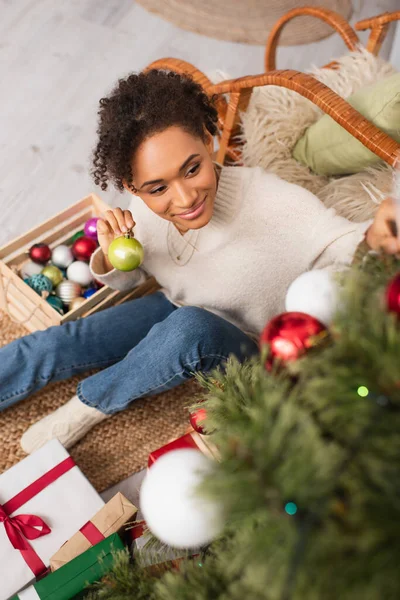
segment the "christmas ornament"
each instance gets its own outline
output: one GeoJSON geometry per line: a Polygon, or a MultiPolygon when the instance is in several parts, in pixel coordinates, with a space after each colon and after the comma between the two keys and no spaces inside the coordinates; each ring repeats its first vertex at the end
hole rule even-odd
{"type": "Polygon", "coordinates": [[[145,520],[151,532],[163,542],[175,548],[191,548],[204,545],[212,541],[222,530],[223,524],[221,507],[216,503],[197,494],[196,489],[205,475],[209,474],[212,469],[213,462],[196,449],[181,449],[171,451],[159,458],[147,472],[140,490],[140,506],[145,520]]]}
{"type": "Polygon", "coordinates": [[[37,263],[44,264],[50,260],[51,256],[51,251],[48,245],[43,243],[38,243],[40,244],[35,244],[31,247],[29,251],[29,255],[32,260],[37,263]]]}
{"type": "Polygon", "coordinates": [[[400,316],[400,274],[397,274],[389,283],[386,289],[386,302],[387,310],[390,312],[396,313],[397,316],[400,316]]]}
{"type": "Polygon", "coordinates": [[[278,359],[280,362],[284,363],[298,359],[308,349],[316,345],[321,338],[326,336],[326,330],[325,326],[313,317],[307,314],[299,312],[287,312],[279,315],[273,318],[264,329],[260,338],[260,347],[267,345],[269,346],[269,354],[265,365],[267,369],[271,368],[274,361],[278,359]]]}
{"type": "Polygon", "coordinates": [[[65,305],[69,305],[72,301],[76,297],[80,296],[81,292],[81,287],[77,282],[69,281],[65,280],[58,285],[56,289],[56,293],[60,298],[65,305]]]}
{"type": "Polygon", "coordinates": [[[81,261],[89,261],[91,256],[96,249],[97,245],[96,241],[90,238],[83,236],[78,239],[73,243],[72,248],[72,253],[76,260],[81,261]]]}
{"type": "Polygon", "coordinates": [[[54,287],[58,287],[57,286],[63,279],[63,275],[59,268],[53,265],[47,265],[42,269],[41,273],[47,277],[52,281],[54,287]]]}
{"type": "Polygon", "coordinates": [[[21,265],[20,270],[20,276],[24,279],[28,278],[33,275],[41,273],[42,269],[43,269],[43,265],[36,263],[31,260],[27,260],[21,265]]]}
{"type": "Polygon", "coordinates": [[[75,309],[79,307],[86,302],[85,298],[84,298],[80,296],[75,298],[70,302],[69,309],[70,311],[75,309]]]}
{"type": "Polygon", "coordinates": [[[65,245],[60,245],[53,249],[51,257],[51,260],[54,265],[60,268],[66,268],[75,260],[72,253],[71,248],[65,245]]]}
{"type": "Polygon", "coordinates": [[[72,237],[70,241],[71,244],[73,244],[76,240],[85,235],[84,232],[84,230],[79,230],[81,231],[76,232],[72,237]]]}
{"type": "Polygon", "coordinates": [[[68,267],[67,272],[67,278],[71,281],[75,282],[83,286],[88,286],[92,282],[93,278],[88,264],[84,262],[80,261],[75,261],[68,267]]]}
{"type": "Polygon", "coordinates": [[[190,423],[191,425],[196,432],[200,434],[205,435],[206,433],[200,423],[205,421],[207,416],[206,410],[204,408],[200,408],[195,411],[190,413],[190,419],[189,417],[190,423]]]}
{"type": "Polygon", "coordinates": [[[88,237],[95,240],[97,242],[98,237],[97,236],[97,223],[99,219],[98,217],[95,217],[90,219],[85,223],[84,230],[84,235],[88,237]]]}
{"type": "Polygon", "coordinates": [[[35,274],[29,277],[27,282],[30,287],[36,292],[40,295],[42,295],[42,292],[49,293],[52,291],[53,285],[52,281],[49,278],[42,274],[35,274]]]}
{"type": "Polygon", "coordinates": [[[53,295],[51,295],[47,297],[46,301],[58,312],[62,315],[64,315],[64,308],[62,300],[57,296],[53,295]]]}
{"type": "Polygon", "coordinates": [[[94,282],[97,287],[97,288],[101,289],[100,288],[104,287],[104,283],[101,282],[96,279],[94,279],[94,282]]]}
{"type": "Polygon", "coordinates": [[[108,257],[113,267],[121,271],[131,271],[137,268],[143,262],[144,254],[143,246],[134,238],[132,232],[128,232],[123,236],[121,236],[113,240],[110,245],[108,251],[108,257]]]}
{"type": "Polygon", "coordinates": [[[84,291],[83,296],[86,300],[88,298],[98,291],[95,287],[91,287],[84,291]]]}
{"type": "Polygon", "coordinates": [[[337,285],[332,275],[324,270],[314,270],[304,273],[295,279],[289,287],[287,292],[285,304],[286,311],[291,312],[303,312],[317,319],[327,326],[331,323],[338,304],[338,290],[337,285]]]}

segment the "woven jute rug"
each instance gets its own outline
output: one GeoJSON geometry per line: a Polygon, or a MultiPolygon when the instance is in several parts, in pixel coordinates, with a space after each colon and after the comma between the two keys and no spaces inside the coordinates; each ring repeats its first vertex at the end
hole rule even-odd
{"type": "MultiPolygon", "coordinates": [[[[172,438],[183,435],[188,427],[188,412],[187,407],[202,390],[196,381],[192,380],[168,392],[149,398],[137,400],[126,410],[115,415],[96,426],[79,442],[69,452],[96,490],[100,492],[146,466],[149,453],[166,443],[172,438]]],[[[75,377],[64,381],[52,383],[24,400],[0,413],[0,473],[9,468],[26,456],[19,444],[19,440],[28,427],[63,404],[73,396],[79,381],[97,371],[93,370],[83,376],[75,377]]],[[[0,347],[28,333],[24,327],[15,324],[0,310],[0,347]]]]}
{"type": "MultiPolygon", "coordinates": [[[[338,13],[347,20],[352,16],[352,5],[351,0],[309,0],[302,2],[294,0],[137,0],[144,8],[184,29],[214,38],[236,42],[265,45],[269,33],[277,21],[288,12],[303,5],[328,8],[338,13]]],[[[310,43],[331,35],[334,31],[332,27],[320,19],[310,16],[298,16],[285,25],[279,41],[280,45],[296,45],[310,43]]]]}

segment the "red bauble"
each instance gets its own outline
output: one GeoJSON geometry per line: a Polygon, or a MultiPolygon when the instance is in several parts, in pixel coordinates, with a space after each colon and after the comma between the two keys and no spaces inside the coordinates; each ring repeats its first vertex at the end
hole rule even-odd
{"type": "Polygon", "coordinates": [[[39,243],[32,246],[29,251],[29,255],[32,261],[39,264],[45,264],[50,260],[51,256],[51,251],[48,245],[43,243],[39,243]]]}
{"type": "Polygon", "coordinates": [[[202,426],[199,422],[203,422],[206,420],[207,414],[205,409],[204,408],[200,408],[190,414],[190,423],[193,429],[198,433],[204,435],[206,434],[202,426]]]}
{"type": "Polygon", "coordinates": [[[96,249],[97,245],[96,241],[86,236],[82,236],[76,240],[73,244],[71,249],[72,253],[76,260],[85,261],[89,261],[91,256],[96,249]]]}
{"type": "Polygon", "coordinates": [[[316,344],[315,336],[327,331],[326,327],[315,318],[307,314],[299,312],[286,312],[275,317],[267,324],[262,333],[260,339],[260,346],[269,345],[269,354],[265,366],[270,371],[275,360],[284,363],[297,360],[308,349],[316,344]]]}
{"type": "Polygon", "coordinates": [[[393,312],[400,316],[400,274],[398,274],[390,281],[386,289],[386,302],[388,312],[393,312]]]}

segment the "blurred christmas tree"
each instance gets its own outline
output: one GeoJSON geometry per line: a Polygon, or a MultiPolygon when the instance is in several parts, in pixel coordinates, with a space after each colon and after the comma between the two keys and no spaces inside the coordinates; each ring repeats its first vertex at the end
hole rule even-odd
{"type": "MultiPolygon", "coordinates": [[[[270,372],[265,367],[265,356],[253,359],[242,365],[231,359],[225,372],[217,371],[207,378],[200,378],[207,391],[204,406],[207,412],[206,430],[215,431],[212,436],[221,453],[221,460],[200,490],[223,504],[227,524],[221,537],[206,548],[201,560],[184,561],[179,572],[166,573],[160,578],[151,577],[138,563],[129,564],[126,556],[121,558],[113,574],[93,593],[93,598],[169,600],[397,600],[400,596],[400,334],[399,316],[387,310],[386,291],[390,280],[400,269],[400,264],[396,259],[368,256],[362,265],[351,269],[345,276],[343,298],[328,337],[302,357],[270,372]]],[[[391,290],[392,307],[396,307],[396,287],[391,290]]]]}

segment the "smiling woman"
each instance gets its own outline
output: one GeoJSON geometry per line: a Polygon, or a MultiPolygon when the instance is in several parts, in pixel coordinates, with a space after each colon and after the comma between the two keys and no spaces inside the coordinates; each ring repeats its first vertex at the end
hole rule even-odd
{"type": "Polygon", "coordinates": [[[151,274],[162,287],[158,292],[97,313],[87,318],[39,332],[18,340],[0,350],[3,377],[0,405],[6,407],[51,382],[98,367],[104,369],[78,383],[76,395],[64,406],[29,429],[20,442],[29,453],[55,436],[68,448],[96,423],[128,406],[134,399],[168,390],[192,377],[195,371],[206,372],[224,364],[232,354],[242,361],[258,351],[258,337],[266,322],[284,309],[284,301],[288,286],[301,274],[312,269],[338,270],[347,267],[364,236],[372,248],[385,245],[387,251],[399,251],[399,244],[386,227],[394,211],[390,203],[385,201],[374,222],[352,223],[325,208],[315,195],[259,168],[221,167],[212,162],[213,138],[217,131],[217,113],[211,100],[191,77],[155,70],[121,79],[110,95],[100,101],[98,139],[93,158],[93,178],[105,190],[111,181],[120,191],[126,189],[133,195],[129,210],[109,210],[97,224],[100,247],[92,256],[90,266],[96,279],[118,290],[131,290],[151,274]],[[145,249],[143,264],[132,272],[121,272],[111,267],[108,258],[109,248],[114,239],[131,227],[145,249]],[[18,366],[22,360],[29,366],[22,373],[18,366]]]}
{"type": "Polygon", "coordinates": [[[143,142],[139,147],[132,159],[133,187],[133,193],[138,195],[154,213],[167,220],[171,221],[182,234],[190,229],[198,229],[203,227],[211,220],[217,187],[217,177],[211,157],[213,150],[213,136],[205,131],[205,141],[195,137],[178,126],[173,126],[160,133],[154,135],[143,142]],[[154,170],[154,165],[160,165],[157,170],[161,177],[148,181],[147,179],[154,170]],[[166,156],[171,157],[169,161],[164,160],[166,156]]]}

